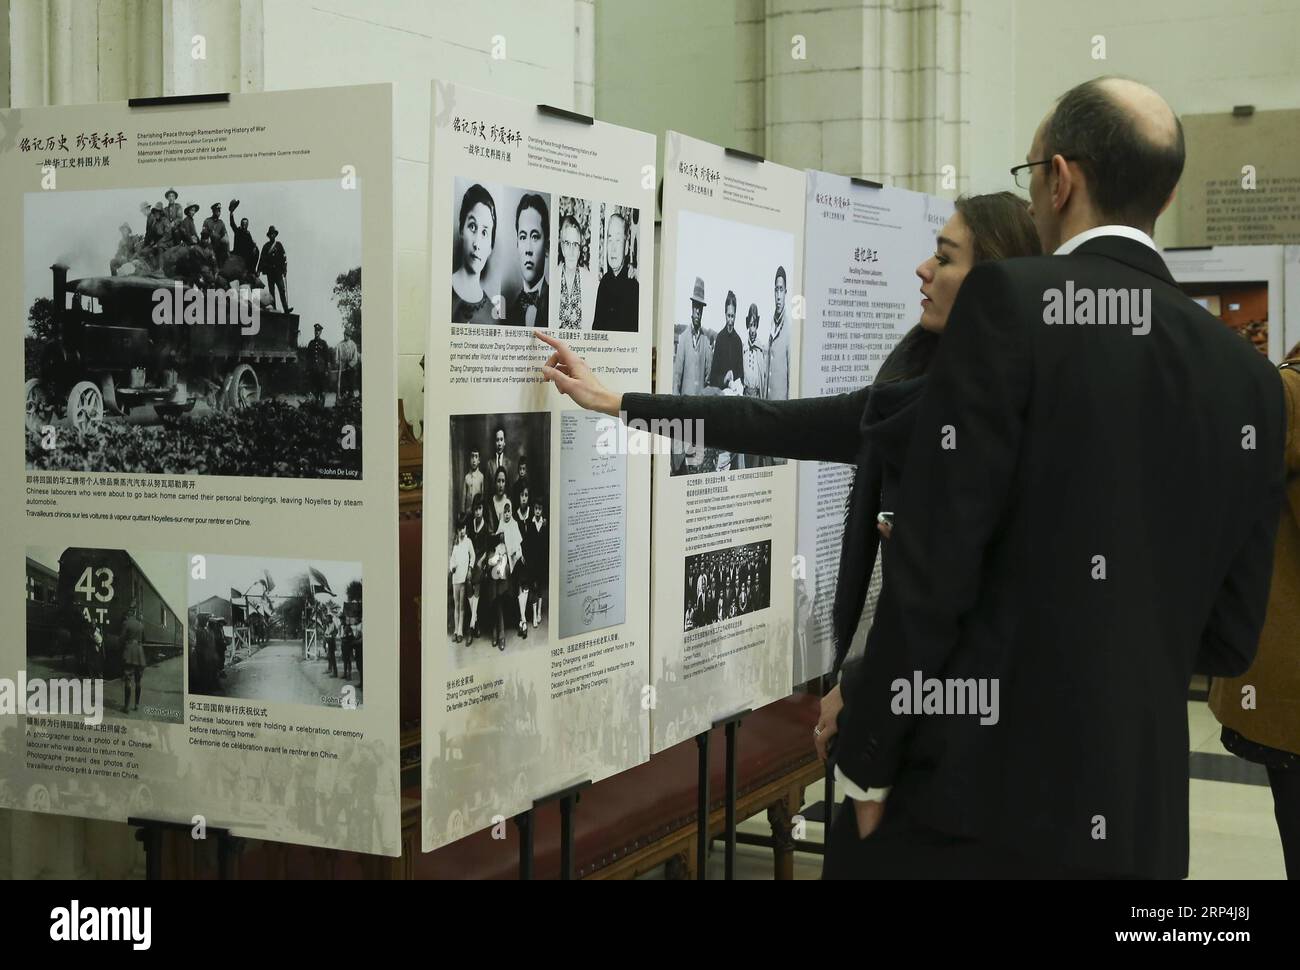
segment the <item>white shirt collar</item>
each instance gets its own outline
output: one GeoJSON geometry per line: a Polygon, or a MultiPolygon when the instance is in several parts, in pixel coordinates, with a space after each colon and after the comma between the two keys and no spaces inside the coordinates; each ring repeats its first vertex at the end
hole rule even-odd
{"type": "Polygon", "coordinates": [[[1141,242],[1159,254],[1159,250],[1152,238],[1141,230],[1131,226],[1123,225],[1103,225],[1086,230],[1076,235],[1064,243],[1055,251],[1053,255],[1066,255],[1071,253],[1083,244],[1095,238],[1106,236],[1119,236],[1141,242]]]}
{"type": "Polygon", "coordinates": [[[546,280],[545,274],[543,272],[536,285],[530,288],[526,284],[523,289],[523,292],[530,294],[540,294],[542,288],[546,280]]]}

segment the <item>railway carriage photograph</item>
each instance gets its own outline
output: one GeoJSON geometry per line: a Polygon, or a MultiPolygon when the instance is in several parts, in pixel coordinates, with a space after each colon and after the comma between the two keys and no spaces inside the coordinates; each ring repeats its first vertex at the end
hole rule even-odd
{"type": "Polygon", "coordinates": [[[104,716],[177,723],[183,720],[185,630],[182,622],[184,597],[183,560],[175,554],[73,547],[62,549],[28,548],[26,554],[26,660],[28,677],[104,679],[104,716]]]}
{"type": "Polygon", "coordinates": [[[304,181],[31,193],[24,203],[23,251],[26,460],[29,469],[353,479],[361,478],[361,193],[344,190],[335,179],[304,181]]]}

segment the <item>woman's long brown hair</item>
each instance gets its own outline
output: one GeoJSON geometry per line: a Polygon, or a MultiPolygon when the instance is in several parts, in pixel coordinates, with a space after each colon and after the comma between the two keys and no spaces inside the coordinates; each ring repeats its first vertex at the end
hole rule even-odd
{"type": "MultiPolygon", "coordinates": [[[[1026,201],[1012,192],[1003,192],[959,197],[954,204],[973,237],[973,264],[1015,257],[1040,255],[1042,250],[1026,201]]],[[[918,323],[900,341],[882,364],[875,379],[876,383],[906,380],[926,374],[938,345],[940,334],[926,330],[918,323]]]]}

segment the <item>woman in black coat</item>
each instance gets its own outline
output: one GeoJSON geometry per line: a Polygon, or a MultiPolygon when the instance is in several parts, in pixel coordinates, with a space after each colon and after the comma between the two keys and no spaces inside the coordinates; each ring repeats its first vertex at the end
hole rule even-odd
{"type": "MultiPolygon", "coordinates": [[[[892,510],[926,376],[962,281],[976,263],[1038,254],[1042,251],[1026,202],[1011,192],[958,198],[954,215],[938,235],[935,253],[917,268],[922,297],[920,319],[883,362],[872,384],[853,392],[817,398],[774,401],[738,396],[693,396],[611,392],[563,342],[539,331],[534,333],[555,350],[542,369],[544,377],[584,408],[627,419],[702,421],[705,447],[794,459],[839,462],[857,466],[845,509],[845,525],[832,617],[836,651],[833,673],[838,673],[854,639],[882,536],[888,538],[889,526],[877,526],[877,513],[892,510]]],[[[842,703],[837,685],[824,699],[814,743],[824,760],[842,703]]]]}

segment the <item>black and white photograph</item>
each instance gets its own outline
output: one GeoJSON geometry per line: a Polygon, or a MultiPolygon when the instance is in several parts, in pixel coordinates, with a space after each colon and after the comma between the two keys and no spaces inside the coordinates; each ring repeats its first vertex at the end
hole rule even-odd
{"type": "MultiPolygon", "coordinates": [[[[667,309],[675,323],[671,393],[685,395],[740,395],[767,400],[789,400],[790,394],[792,318],[789,307],[789,279],[795,255],[794,234],[683,210],[679,215],[672,305],[667,309]]],[[[673,476],[758,468],[784,464],[784,459],[686,445],[675,447],[670,469],[673,476]]]]}
{"type": "Polygon", "coordinates": [[[451,294],[451,323],[497,325],[545,328],[549,325],[551,202],[549,193],[458,177],[454,180],[451,294]]]}
{"type": "Polygon", "coordinates": [[[599,208],[600,228],[597,251],[598,283],[591,329],[600,331],[636,333],[639,328],[638,238],[641,214],[636,208],[610,203],[602,203],[599,208]]]}
{"type": "Polygon", "coordinates": [[[190,557],[185,565],[189,578],[187,626],[189,631],[188,672],[189,693],[221,697],[350,709],[363,707],[363,660],[362,569],[360,563],[198,554],[190,557]]]}
{"type": "Polygon", "coordinates": [[[173,553],[129,552],[122,549],[28,547],[26,551],[26,671],[29,678],[104,680],[104,717],[182,724],[183,720],[185,628],[181,619],[184,601],[183,557],[173,553]]]}
{"type": "Polygon", "coordinates": [[[765,609],[770,606],[771,580],[771,539],[715,550],[686,557],[684,583],[684,632],[765,609]]]}
{"type": "Polygon", "coordinates": [[[297,181],[31,193],[26,196],[23,264],[26,456],[27,468],[102,472],[361,479],[361,194],[335,180],[297,181]]]}
{"type": "Polygon", "coordinates": [[[449,535],[453,536],[448,554],[448,644],[456,667],[480,660],[491,651],[517,652],[547,643],[549,631],[549,560],[551,503],[546,491],[550,479],[550,416],[549,412],[451,416],[450,433],[449,535]]]}
{"type": "Polygon", "coordinates": [[[595,317],[597,296],[600,283],[602,225],[599,204],[586,199],[562,195],[558,200],[556,221],[558,241],[556,254],[555,297],[551,320],[551,326],[562,331],[591,330],[595,317]]]}
{"type": "Polygon", "coordinates": [[[557,235],[555,297],[550,326],[560,330],[598,330],[620,332],[637,332],[639,327],[639,279],[638,274],[640,210],[634,207],[561,195],[557,204],[557,235]]]}

